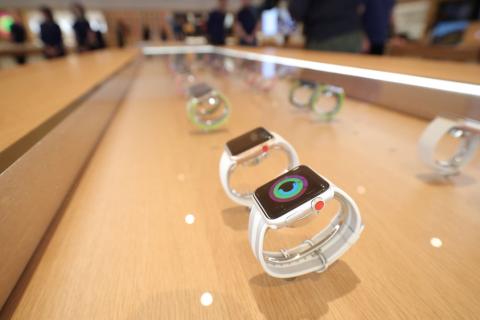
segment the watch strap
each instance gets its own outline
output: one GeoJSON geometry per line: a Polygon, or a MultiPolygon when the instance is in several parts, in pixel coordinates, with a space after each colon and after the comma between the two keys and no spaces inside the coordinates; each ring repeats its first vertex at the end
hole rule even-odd
{"type": "Polygon", "coordinates": [[[306,81],[298,80],[300,81],[295,81],[290,89],[289,94],[289,100],[292,105],[298,108],[302,109],[307,108],[312,106],[314,96],[318,86],[316,83],[306,81]],[[305,102],[301,102],[296,99],[296,93],[299,88],[307,88],[311,91],[309,99],[305,102]]]}
{"type": "Polygon", "coordinates": [[[222,126],[226,123],[230,115],[231,111],[229,103],[225,96],[218,92],[214,90],[212,90],[209,95],[217,97],[221,102],[224,110],[220,116],[214,119],[204,120],[201,117],[204,115],[200,115],[197,108],[202,103],[201,100],[195,97],[190,98],[187,103],[187,115],[190,121],[199,128],[205,131],[209,131],[217,129],[222,126]]]}
{"type": "Polygon", "coordinates": [[[343,105],[345,97],[345,93],[343,88],[335,86],[329,85],[320,85],[314,93],[312,97],[312,101],[311,106],[313,110],[321,120],[329,121],[333,119],[336,114],[340,111],[343,105]],[[330,93],[335,96],[336,102],[335,106],[331,109],[326,111],[320,109],[318,102],[321,96],[326,94],[330,93]]]}
{"type": "MultiPolygon", "coordinates": [[[[246,193],[242,194],[236,191],[231,187],[230,182],[230,177],[237,165],[237,163],[233,160],[231,158],[226,150],[224,150],[221,157],[219,168],[220,180],[223,188],[228,197],[233,201],[240,205],[251,207],[253,203],[252,193],[246,193]]],[[[299,165],[299,159],[294,147],[279,135],[277,133],[271,132],[274,137],[275,145],[274,143],[274,148],[278,148],[283,150],[287,153],[288,157],[288,166],[287,171],[299,165]]]]}
{"type": "Polygon", "coordinates": [[[274,137],[275,141],[275,148],[279,148],[284,150],[287,153],[288,157],[288,170],[289,170],[299,165],[300,165],[299,158],[297,153],[294,147],[286,140],[281,136],[275,132],[271,132],[271,133],[274,137]]]}
{"type": "Polygon", "coordinates": [[[480,135],[473,134],[461,139],[460,145],[455,154],[450,159],[444,160],[436,159],[435,152],[438,145],[444,136],[449,133],[452,129],[461,127],[458,121],[440,117],[436,117],[427,127],[423,132],[419,140],[418,147],[418,152],[421,158],[427,165],[441,174],[447,175],[456,174],[460,169],[463,166],[472,159],[480,142],[480,135]]]}
{"type": "Polygon", "coordinates": [[[220,179],[223,188],[228,197],[237,204],[249,207],[251,207],[253,203],[253,198],[252,200],[251,194],[240,194],[231,188],[230,183],[230,178],[231,174],[236,167],[236,163],[230,157],[227,152],[224,150],[221,157],[219,169],[220,179]]]}

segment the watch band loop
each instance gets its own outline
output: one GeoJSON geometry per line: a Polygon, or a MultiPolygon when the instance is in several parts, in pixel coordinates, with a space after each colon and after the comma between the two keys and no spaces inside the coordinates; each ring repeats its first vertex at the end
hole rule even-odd
{"type": "Polygon", "coordinates": [[[326,271],[328,267],[327,260],[325,256],[321,250],[322,249],[319,249],[314,252],[319,256],[320,260],[321,258],[322,265],[321,263],[321,268],[314,272],[321,273],[326,271]]]}
{"type": "Polygon", "coordinates": [[[291,258],[290,257],[290,253],[289,255],[288,250],[284,249],[280,249],[279,251],[281,252],[285,259],[291,258]]]}
{"type": "Polygon", "coordinates": [[[310,239],[308,239],[303,242],[311,247],[315,246],[314,245],[313,241],[310,239]]]}

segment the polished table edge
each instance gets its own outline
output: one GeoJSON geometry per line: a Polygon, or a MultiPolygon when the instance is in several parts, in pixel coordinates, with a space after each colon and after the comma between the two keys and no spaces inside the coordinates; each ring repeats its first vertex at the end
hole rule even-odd
{"type": "Polygon", "coordinates": [[[472,63],[466,63],[451,61],[432,60],[416,57],[404,57],[384,55],[383,56],[335,52],[325,52],[301,49],[268,47],[264,48],[233,46],[226,46],[225,48],[239,51],[273,55],[289,58],[296,58],[313,62],[317,62],[336,64],[346,66],[369,69],[377,71],[390,72],[421,77],[425,77],[442,80],[476,84],[480,84],[480,65],[472,63]],[[407,70],[401,68],[408,65],[415,67],[407,70]]]}
{"type": "MultiPolygon", "coordinates": [[[[3,150],[0,151],[0,173],[6,169],[26,152],[34,145],[38,142],[56,126],[70,114],[87,98],[100,86],[106,81],[112,78],[131,64],[138,56],[138,51],[134,49],[134,53],[116,69],[112,70],[106,77],[103,77],[92,83],[87,90],[77,93],[79,94],[70,98],[70,102],[57,112],[49,116],[46,121],[33,128],[29,132],[13,142],[3,150]]],[[[28,68],[25,68],[19,76],[28,76],[28,68]]],[[[50,61],[43,61],[38,63],[48,64],[50,61]]]]}
{"type": "Polygon", "coordinates": [[[16,284],[28,262],[36,251],[37,246],[42,240],[49,226],[82,173],[82,169],[88,161],[116,113],[116,111],[125,97],[138,69],[139,63],[128,63],[106,79],[103,83],[63,113],[57,124],[42,138],[41,143],[35,144],[0,175],[0,198],[7,201],[0,201],[0,252],[3,259],[0,263],[0,304],[1,306],[16,284]]]}
{"type": "MultiPolygon", "coordinates": [[[[249,48],[234,46],[226,46],[222,47],[207,45],[177,45],[157,46],[153,44],[145,44],[142,49],[145,56],[177,54],[219,54],[227,57],[251,60],[266,63],[279,64],[294,67],[300,70],[300,75],[296,76],[323,83],[328,83],[343,87],[349,97],[371,103],[426,120],[430,120],[439,114],[452,114],[456,116],[476,119],[480,119],[480,84],[460,82],[454,77],[447,79],[449,75],[454,75],[453,70],[462,69],[461,75],[466,69],[471,73],[472,66],[455,63],[448,63],[425,61],[418,59],[408,59],[392,57],[375,57],[357,54],[341,53],[332,53],[304,50],[268,48],[249,48]],[[401,68],[390,68],[396,64],[415,64],[415,69],[410,67],[410,71],[427,67],[420,74],[410,74],[401,68]],[[446,65],[450,66],[448,72],[443,72],[443,78],[438,79],[433,77],[435,73],[427,74],[446,65]],[[382,67],[382,62],[390,61],[388,68],[382,67]]],[[[480,67],[477,68],[480,75],[480,67]]]]}

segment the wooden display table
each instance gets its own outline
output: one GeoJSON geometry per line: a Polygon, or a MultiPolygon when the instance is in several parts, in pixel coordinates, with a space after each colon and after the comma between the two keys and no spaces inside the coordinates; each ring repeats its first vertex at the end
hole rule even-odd
{"type": "MultiPolygon", "coordinates": [[[[309,115],[289,105],[287,95],[290,83],[281,80],[271,92],[265,93],[247,86],[237,75],[222,75],[200,70],[200,77],[221,90],[229,99],[234,110],[226,129],[208,134],[197,131],[188,121],[185,110],[185,97],[179,94],[163,58],[153,57],[143,61],[117,114],[49,229],[1,313],[0,319],[316,319],[458,319],[475,318],[480,314],[478,299],[480,292],[480,237],[479,156],[458,176],[443,182],[427,180],[425,168],[416,155],[417,140],[428,122],[349,98],[337,120],[327,124],[314,121],[309,115]],[[271,278],[264,273],[250,250],[247,234],[248,211],[232,203],[223,192],[218,175],[218,165],[224,144],[229,139],[259,125],[279,133],[295,147],[302,161],[336,183],[358,202],[366,227],[358,243],[323,274],[313,274],[288,281],[271,278]],[[201,296],[208,292],[214,300],[208,307],[201,304],[201,296]],[[194,224],[186,224],[185,216],[194,214],[194,224]]],[[[260,167],[240,169],[233,183],[244,189],[251,188],[278,174],[287,161],[280,153],[273,153],[260,167]]],[[[266,240],[269,247],[280,248],[306,239],[335,212],[331,206],[324,216],[312,219],[310,224],[270,234],[266,240]]],[[[70,74],[58,61],[58,72],[50,81],[60,81],[70,74]]],[[[48,96],[59,99],[58,106],[68,102],[63,91],[48,96]]],[[[90,75],[94,70],[90,62],[76,71],[90,75]]],[[[67,86],[64,90],[80,92],[80,84],[67,86]]],[[[339,63],[347,57],[331,55],[339,63]]]]}

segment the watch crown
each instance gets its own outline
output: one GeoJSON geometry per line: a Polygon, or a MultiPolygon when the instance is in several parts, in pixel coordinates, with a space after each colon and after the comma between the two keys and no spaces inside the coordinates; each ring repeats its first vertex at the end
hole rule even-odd
{"type": "Polygon", "coordinates": [[[318,214],[324,207],[325,206],[325,202],[321,199],[317,198],[312,200],[312,210],[316,213],[318,214]]]}

